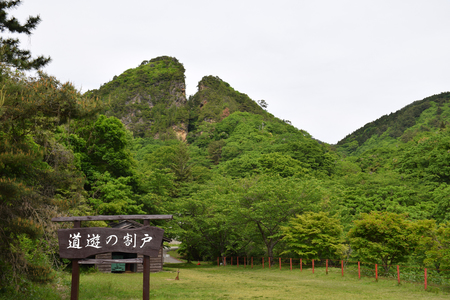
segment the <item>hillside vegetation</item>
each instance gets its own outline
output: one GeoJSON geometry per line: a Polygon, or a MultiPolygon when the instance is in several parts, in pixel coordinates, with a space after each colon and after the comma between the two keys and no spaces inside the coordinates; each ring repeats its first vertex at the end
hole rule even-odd
{"type": "MultiPolygon", "coordinates": [[[[0,194],[1,230],[0,291],[7,293],[26,292],[34,282],[49,282],[52,278],[52,270],[68,263],[57,256],[55,228],[48,220],[54,215],[173,214],[173,222],[154,222],[166,230],[166,235],[182,241],[180,252],[188,260],[214,260],[219,256],[270,256],[289,255],[306,259],[356,259],[380,264],[387,276],[392,265],[400,263],[435,269],[444,282],[448,282],[450,263],[450,129],[447,125],[450,119],[449,92],[414,102],[400,111],[380,118],[349,135],[336,145],[318,142],[309,133],[269,114],[265,100],[254,101],[217,76],[206,76],[198,83],[198,92],[187,100],[184,93],[184,67],[176,58],[164,56],[142,62],[137,68],[127,70],[99,88],[81,95],[69,84],[63,84],[44,74],[37,78],[29,78],[6,67],[2,70],[0,156],[0,194]]],[[[99,222],[82,226],[108,226],[99,222]]]]}
{"type": "Polygon", "coordinates": [[[349,155],[360,154],[365,151],[373,148],[400,143],[405,143],[412,140],[417,136],[423,133],[444,128],[449,124],[450,116],[450,109],[449,105],[450,99],[450,92],[446,92],[440,94],[431,96],[419,101],[416,101],[396,112],[382,117],[368,124],[348,135],[337,143],[338,149],[345,154],[349,155]]]}
{"type": "Polygon", "coordinates": [[[150,136],[164,136],[173,137],[176,131],[185,131],[189,116],[186,105],[184,74],[185,70],[182,64],[175,58],[164,56],[142,62],[137,68],[129,69],[118,76],[114,76],[113,80],[103,85],[97,90],[87,92],[88,97],[98,97],[108,104],[107,115],[116,117],[121,120],[134,135],[139,137],[150,136]]]}

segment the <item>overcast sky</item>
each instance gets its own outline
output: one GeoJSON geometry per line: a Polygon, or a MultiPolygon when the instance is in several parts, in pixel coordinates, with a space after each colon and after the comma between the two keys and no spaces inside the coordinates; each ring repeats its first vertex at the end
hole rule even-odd
{"type": "Polygon", "coordinates": [[[187,95],[195,94],[199,80],[206,75],[214,75],[229,83],[233,88],[255,100],[264,99],[268,104],[268,110],[278,118],[290,120],[297,128],[306,130],[315,138],[333,144],[364,125],[384,115],[398,110],[416,100],[450,90],[450,0],[347,0],[276,0],[229,0],[225,1],[203,0],[131,0],[125,1],[107,0],[24,0],[22,5],[9,13],[24,21],[27,15],[40,15],[42,20],[32,36],[23,38],[22,47],[31,50],[33,54],[52,56],[52,61],[45,71],[63,81],[71,81],[79,90],[95,89],[127,69],[137,67],[142,61],[164,55],[176,57],[186,68],[187,95]]]}

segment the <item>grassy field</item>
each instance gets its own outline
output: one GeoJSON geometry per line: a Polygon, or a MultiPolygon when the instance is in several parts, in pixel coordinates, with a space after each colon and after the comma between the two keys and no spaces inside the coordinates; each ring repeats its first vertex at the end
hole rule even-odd
{"type": "MultiPolygon", "coordinates": [[[[203,265],[183,265],[167,265],[161,273],[151,274],[151,294],[150,299],[337,299],[341,300],[346,299],[449,299],[449,294],[445,294],[433,287],[429,287],[429,291],[424,291],[423,284],[404,283],[398,286],[396,280],[385,280],[381,279],[377,282],[372,278],[363,278],[359,280],[356,276],[349,275],[342,277],[339,269],[334,269],[326,276],[324,270],[317,268],[315,274],[306,269],[301,272],[299,270],[258,268],[253,269],[233,266],[223,267],[203,265]],[[179,268],[179,280],[175,280],[179,268]]],[[[142,299],[142,274],[110,274],[95,273],[82,275],[80,282],[80,299],[142,299]]],[[[61,284],[66,287],[63,293],[65,299],[68,299],[70,278],[68,275],[61,284]]]]}

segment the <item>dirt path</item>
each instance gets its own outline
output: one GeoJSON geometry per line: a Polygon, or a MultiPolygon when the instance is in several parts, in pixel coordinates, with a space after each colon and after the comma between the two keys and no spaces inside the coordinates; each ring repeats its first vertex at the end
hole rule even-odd
{"type": "Polygon", "coordinates": [[[176,250],[179,248],[177,247],[173,247],[165,249],[163,251],[164,260],[164,263],[183,263],[183,261],[181,261],[169,255],[168,252],[172,250],[176,250]]]}

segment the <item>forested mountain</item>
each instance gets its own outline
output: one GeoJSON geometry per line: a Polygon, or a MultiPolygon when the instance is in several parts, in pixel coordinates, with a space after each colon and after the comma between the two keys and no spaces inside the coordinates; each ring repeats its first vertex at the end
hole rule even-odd
{"type": "Polygon", "coordinates": [[[196,130],[204,122],[218,122],[232,113],[237,111],[244,112],[249,112],[262,115],[269,115],[258,104],[246,95],[236,91],[227,83],[218,77],[206,76],[198,83],[198,91],[188,102],[185,93],[185,70],[182,64],[174,57],[163,56],[144,61],[136,68],[127,70],[118,76],[114,76],[113,80],[104,84],[98,90],[90,90],[85,95],[89,97],[97,97],[107,104],[104,113],[108,116],[115,116],[137,137],[153,137],[159,139],[177,138],[185,141],[188,132],[195,134],[196,130]]]}
{"type": "Polygon", "coordinates": [[[198,92],[189,100],[191,101],[193,126],[195,126],[196,121],[201,121],[216,122],[220,121],[232,113],[237,111],[244,112],[248,112],[261,115],[267,115],[267,113],[254,101],[245,94],[236,91],[227,83],[222,80],[218,77],[210,76],[205,76],[198,84],[198,92]]]}
{"type": "MultiPolygon", "coordinates": [[[[4,65],[1,70],[0,113],[0,219],[1,231],[0,290],[10,291],[18,285],[51,280],[53,268],[68,263],[57,258],[55,227],[49,220],[54,215],[174,214],[173,222],[154,222],[166,230],[166,235],[182,241],[180,250],[187,260],[214,260],[219,256],[279,256],[287,254],[312,259],[356,257],[389,265],[402,261],[417,265],[444,268],[450,266],[450,130],[447,126],[450,119],[449,92],[417,101],[397,112],[368,124],[334,145],[318,142],[309,134],[270,114],[264,99],[256,102],[216,76],[206,76],[199,82],[197,94],[185,99],[184,67],[177,59],[165,56],[142,62],[137,68],[127,70],[99,88],[81,95],[74,88],[42,73],[38,78],[30,78],[4,65]],[[379,243],[368,239],[390,233],[391,241],[401,239],[407,244],[396,257],[379,256],[389,251],[367,246],[379,243]]],[[[99,221],[96,226],[108,225],[99,221]]]]}
{"type": "Polygon", "coordinates": [[[182,64],[175,58],[165,56],[152,59],[148,61],[144,61],[136,68],[129,69],[118,76],[114,76],[113,80],[103,85],[97,90],[92,90],[85,93],[90,97],[98,97],[108,103],[106,115],[117,117],[136,136],[143,137],[166,136],[170,137],[176,135],[185,138],[189,116],[185,91],[185,70],[182,64]]]}
{"type": "Polygon", "coordinates": [[[450,122],[450,92],[447,92],[431,96],[419,101],[416,101],[396,112],[382,117],[368,124],[348,135],[337,143],[337,148],[342,152],[348,155],[361,153],[369,149],[376,148],[382,145],[384,146],[397,143],[405,143],[424,132],[433,131],[447,126],[450,122]]]}

